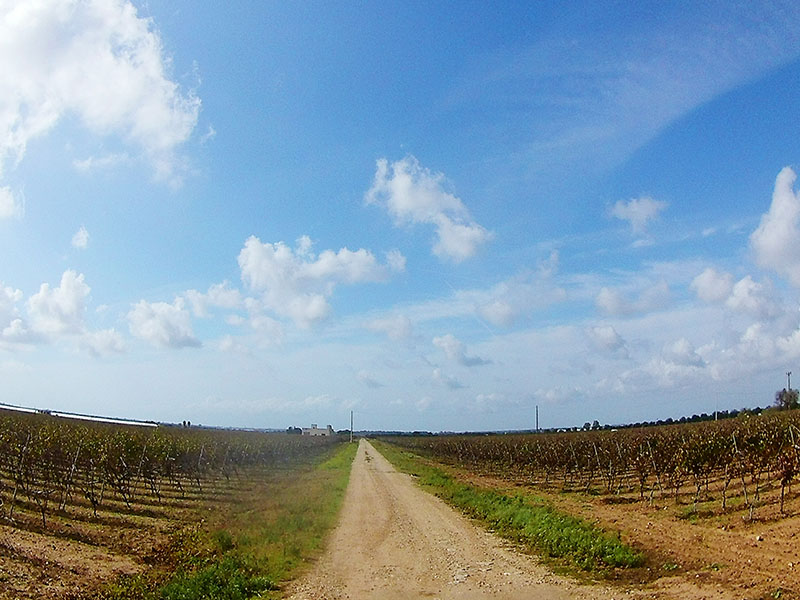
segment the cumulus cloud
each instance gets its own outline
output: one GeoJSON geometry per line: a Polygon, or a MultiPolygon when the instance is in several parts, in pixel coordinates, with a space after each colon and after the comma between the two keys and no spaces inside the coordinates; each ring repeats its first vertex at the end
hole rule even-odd
{"type": "Polygon", "coordinates": [[[201,102],[192,92],[184,93],[168,74],[170,63],[151,19],[140,18],[134,5],[129,1],[97,2],[44,0],[39,2],[6,3],[0,9],[0,176],[9,160],[17,162],[23,158],[28,142],[51,131],[61,119],[73,116],[92,133],[103,136],[116,135],[139,150],[154,167],[157,177],[172,180],[179,178],[180,161],[176,149],[188,139],[196,124],[201,102]]]}
{"type": "Polygon", "coordinates": [[[23,298],[23,294],[21,290],[6,286],[0,284],[0,348],[10,349],[19,344],[29,343],[34,341],[34,337],[21,318],[17,305],[23,298]]]}
{"type": "Polygon", "coordinates": [[[657,218],[660,213],[668,206],[666,202],[655,200],[649,197],[634,198],[626,202],[621,200],[616,202],[610,210],[610,214],[619,219],[629,222],[635,235],[645,234],[648,223],[657,218]]]}
{"type": "Polygon", "coordinates": [[[621,358],[629,358],[629,353],[625,341],[612,325],[598,325],[586,329],[586,333],[593,347],[606,354],[621,358]]]}
{"type": "Polygon", "coordinates": [[[395,315],[371,320],[366,323],[366,328],[374,332],[384,334],[390,339],[394,341],[409,340],[413,335],[413,325],[411,320],[407,317],[403,315],[395,315]]]}
{"type": "Polygon", "coordinates": [[[775,182],[771,205],[768,212],[762,216],[759,226],[750,236],[750,243],[759,266],[772,270],[788,278],[793,285],[800,286],[800,246],[797,242],[800,237],[800,194],[794,192],[793,187],[797,177],[792,168],[786,167],[778,175],[775,182]]]}
{"type": "Polygon", "coordinates": [[[190,314],[185,307],[185,301],[181,298],[176,298],[172,304],[161,302],[150,303],[144,300],[139,301],[127,315],[130,330],[131,334],[156,346],[173,348],[190,347],[196,347],[201,345],[200,341],[195,337],[192,330],[190,314]]]}
{"type": "Polygon", "coordinates": [[[445,189],[445,179],[442,173],[433,173],[420,165],[415,157],[410,156],[390,164],[386,159],[378,159],[374,182],[365,196],[366,203],[384,206],[398,226],[409,224],[427,224],[435,226],[436,234],[433,251],[436,256],[458,263],[473,256],[481,246],[492,239],[493,234],[474,221],[469,212],[460,199],[445,189]]]}
{"type": "Polygon", "coordinates": [[[206,293],[202,293],[196,290],[188,290],[183,294],[189,302],[194,316],[197,317],[210,317],[209,309],[214,307],[218,308],[233,309],[239,308],[244,304],[239,290],[231,288],[228,280],[221,283],[211,285],[206,293]]]}
{"type": "Polygon", "coordinates": [[[33,330],[47,336],[56,336],[62,334],[75,334],[82,333],[85,328],[84,318],[86,309],[86,301],[90,292],[89,286],[85,283],[83,274],[78,274],[72,270],[68,270],[63,273],[59,287],[51,288],[49,284],[43,283],[37,293],[30,297],[27,303],[27,307],[33,330]]]}
{"type": "Polygon", "coordinates": [[[772,319],[780,316],[783,312],[771,286],[768,284],[756,282],[748,275],[733,286],[732,292],[725,305],[734,311],[746,313],[758,319],[772,319]]]}
{"type": "Polygon", "coordinates": [[[669,287],[664,280],[643,290],[637,299],[627,299],[618,289],[603,287],[598,294],[595,300],[597,306],[604,314],[616,316],[626,316],[638,313],[644,313],[663,308],[669,301],[669,287]]]}
{"type": "Polygon", "coordinates": [[[682,338],[670,344],[666,345],[662,351],[662,358],[666,361],[673,364],[689,367],[703,367],[705,362],[692,345],[686,338],[682,338]]]}
{"type": "Polygon", "coordinates": [[[78,231],[74,234],[71,240],[71,244],[74,248],[81,249],[86,249],[88,246],[89,234],[84,225],[82,225],[78,231]]]}
{"type": "Polygon", "coordinates": [[[22,300],[23,294],[21,290],[6,286],[0,284],[0,326],[5,326],[18,316],[18,311],[16,304],[22,300]]]}
{"type": "Polygon", "coordinates": [[[450,333],[440,337],[436,337],[432,340],[434,345],[443,350],[448,359],[454,361],[463,366],[469,367],[490,364],[492,362],[477,356],[471,356],[466,353],[466,346],[459,340],[450,333]]]}
{"type": "Polygon", "coordinates": [[[238,257],[242,280],[254,291],[259,293],[263,307],[281,316],[290,318],[298,325],[308,327],[326,318],[331,310],[328,301],[338,283],[349,284],[384,281],[388,275],[387,267],[379,264],[372,253],[364,249],[352,251],[344,247],[337,252],[327,249],[317,256],[312,252],[310,240],[306,237],[300,239],[297,248],[293,250],[282,242],[264,243],[252,235],[246,242],[238,257]]]}
{"type": "Polygon", "coordinates": [[[714,268],[709,267],[693,279],[690,285],[690,289],[694,291],[700,299],[710,303],[716,303],[721,302],[728,298],[733,288],[733,277],[729,273],[716,271],[714,268]]]}

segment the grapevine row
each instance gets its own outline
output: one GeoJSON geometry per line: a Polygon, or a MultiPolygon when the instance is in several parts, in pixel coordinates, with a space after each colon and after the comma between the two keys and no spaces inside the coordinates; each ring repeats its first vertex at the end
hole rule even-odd
{"type": "Polygon", "coordinates": [[[170,428],[146,428],[71,421],[51,416],[12,413],[3,411],[0,415],[0,509],[5,517],[13,519],[15,509],[24,499],[35,505],[45,526],[47,514],[55,510],[63,511],[74,496],[85,499],[95,514],[110,494],[130,507],[136,495],[145,493],[161,502],[165,485],[183,495],[190,488],[197,493],[202,493],[205,480],[221,477],[227,478],[246,466],[274,468],[322,453],[335,437],[308,438],[296,435],[170,428]]]}
{"type": "Polygon", "coordinates": [[[780,511],[784,511],[784,498],[800,468],[800,410],[785,413],[769,414],[706,423],[613,431],[514,435],[461,435],[406,437],[392,438],[392,442],[432,458],[466,467],[471,470],[543,487],[618,494],[624,491],[637,493],[641,500],[648,494],[651,502],[655,493],[677,499],[681,493],[689,493],[695,505],[703,492],[708,495],[710,482],[715,482],[722,508],[726,510],[732,483],[740,490],[751,513],[766,484],[780,485],[780,511]]]}

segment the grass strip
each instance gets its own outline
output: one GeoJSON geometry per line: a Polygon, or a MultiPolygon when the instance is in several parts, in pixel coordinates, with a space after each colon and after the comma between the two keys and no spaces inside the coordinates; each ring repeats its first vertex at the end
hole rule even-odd
{"type": "Polygon", "coordinates": [[[483,522],[504,537],[522,543],[547,557],[563,559],[586,571],[597,571],[609,568],[626,568],[642,566],[645,556],[622,542],[619,538],[582,519],[562,512],[540,499],[532,499],[521,494],[508,495],[494,489],[480,487],[459,481],[445,471],[425,463],[419,456],[386,443],[372,441],[379,451],[400,470],[416,476],[420,484],[448,503],[470,516],[483,522]]]}
{"type": "Polygon", "coordinates": [[[280,585],[298,574],[309,559],[320,552],[327,532],[333,527],[344,497],[357,444],[340,444],[321,462],[297,466],[293,469],[269,473],[248,490],[238,495],[237,501],[230,506],[217,510],[215,515],[201,526],[189,527],[178,531],[161,553],[160,567],[138,575],[122,577],[96,596],[104,600],[239,600],[280,597],[280,585]]]}

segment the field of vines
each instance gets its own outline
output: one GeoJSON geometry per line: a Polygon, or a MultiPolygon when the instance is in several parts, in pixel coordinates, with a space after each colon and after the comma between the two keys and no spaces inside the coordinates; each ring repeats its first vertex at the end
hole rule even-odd
{"type": "Polygon", "coordinates": [[[785,500],[800,471],[800,410],[747,416],[722,421],[636,429],[516,435],[395,436],[391,442],[438,461],[454,464],[474,472],[548,489],[620,496],[624,494],[643,501],[669,497],[694,504],[712,498],[724,512],[734,495],[752,519],[754,509],[761,504],[765,490],[774,491],[773,500],[783,514],[785,500]]]}
{"type": "Polygon", "coordinates": [[[242,469],[262,468],[273,469],[322,454],[336,437],[303,437],[296,435],[167,427],[149,428],[77,421],[40,414],[29,414],[0,410],[0,517],[13,522],[16,509],[34,509],[45,528],[49,514],[66,512],[70,506],[88,508],[97,516],[98,510],[110,501],[130,507],[136,501],[159,503],[166,497],[176,498],[203,495],[204,489],[220,479],[228,480],[242,469]]]}

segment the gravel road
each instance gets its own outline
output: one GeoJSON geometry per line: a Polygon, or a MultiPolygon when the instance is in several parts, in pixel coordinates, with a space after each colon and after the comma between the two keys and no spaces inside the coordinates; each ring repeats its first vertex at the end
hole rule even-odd
{"type": "Polygon", "coordinates": [[[522,599],[533,600],[586,599],[623,597],[623,592],[598,586],[583,586],[552,574],[534,558],[516,551],[498,538],[479,528],[435,497],[417,487],[410,476],[398,472],[367,441],[361,440],[353,467],[338,526],[332,533],[326,552],[306,575],[293,583],[288,591],[289,597],[298,600],[380,599],[384,600],[424,598],[429,599],[522,599]]]}

